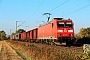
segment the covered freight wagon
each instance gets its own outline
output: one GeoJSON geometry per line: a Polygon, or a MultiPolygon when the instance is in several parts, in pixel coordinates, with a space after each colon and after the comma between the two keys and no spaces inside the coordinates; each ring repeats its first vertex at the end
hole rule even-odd
{"type": "Polygon", "coordinates": [[[11,35],[10,38],[11,40],[15,40],[15,34],[13,35],[11,35]]]}
{"type": "Polygon", "coordinates": [[[16,35],[15,33],[15,39],[17,40],[21,40],[21,33],[17,33],[16,35]]]}
{"type": "Polygon", "coordinates": [[[37,42],[38,32],[38,28],[34,28],[36,29],[33,29],[33,39],[36,43],[37,42]]]}
{"type": "Polygon", "coordinates": [[[34,33],[33,35],[33,30],[30,30],[30,41],[33,41],[33,37],[34,33]]]}
{"type": "Polygon", "coordinates": [[[22,32],[21,35],[21,40],[23,41],[27,41],[27,32],[22,32]]]}

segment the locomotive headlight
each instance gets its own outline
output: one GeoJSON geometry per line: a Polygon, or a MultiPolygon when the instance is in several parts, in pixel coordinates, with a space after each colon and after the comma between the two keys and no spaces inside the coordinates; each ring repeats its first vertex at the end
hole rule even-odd
{"type": "Polygon", "coordinates": [[[63,32],[63,30],[58,30],[58,32],[63,32]]]}
{"type": "Polygon", "coordinates": [[[73,30],[68,30],[68,32],[73,32],[73,30]]]}
{"type": "Polygon", "coordinates": [[[70,34],[71,37],[74,37],[72,36],[74,35],[70,34]]]}

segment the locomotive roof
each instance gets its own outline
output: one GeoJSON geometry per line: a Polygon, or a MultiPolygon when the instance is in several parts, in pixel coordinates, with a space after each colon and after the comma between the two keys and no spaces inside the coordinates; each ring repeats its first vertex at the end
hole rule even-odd
{"type": "Polygon", "coordinates": [[[64,18],[52,18],[58,20],[62,20],[64,18]]]}
{"type": "Polygon", "coordinates": [[[69,19],[57,18],[53,18],[53,20],[71,20],[69,17],[69,19]]]}
{"type": "Polygon", "coordinates": [[[52,22],[53,21],[61,21],[66,22],[64,21],[72,22],[72,21],[69,17],[69,19],[57,18],[53,18],[53,19],[45,24],[40,25],[39,27],[42,26],[46,25],[52,22]]]}

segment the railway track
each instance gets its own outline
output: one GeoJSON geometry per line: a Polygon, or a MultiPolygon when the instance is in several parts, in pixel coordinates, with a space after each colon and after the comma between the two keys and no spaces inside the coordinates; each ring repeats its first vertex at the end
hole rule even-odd
{"type": "Polygon", "coordinates": [[[58,43],[52,44],[54,45],[49,45],[46,43],[37,43],[33,42],[35,43],[31,42],[27,42],[17,41],[13,41],[15,42],[23,44],[27,44],[29,46],[30,45],[34,45],[38,47],[42,47],[40,48],[45,47],[46,48],[53,47],[57,49],[60,48],[58,49],[65,48],[70,48],[68,49],[72,48],[70,49],[75,48],[75,49],[80,48],[82,50],[83,50],[83,46],[80,44],[78,44],[74,43],[74,44],[70,46],[66,46],[66,43],[61,43],[63,44],[58,43]]]}
{"type": "Polygon", "coordinates": [[[65,44],[67,43],[63,43],[55,42],[50,44],[43,42],[45,43],[38,43],[32,42],[20,41],[13,41],[16,42],[24,43],[28,43],[31,44],[29,43],[34,44],[39,44],[40,45],[41,44],[49,46],[51,45],[52,46],[56,45],[54,46],[60,46],[69,47],[73,46],[74,47],[78,47],[76,46],[81,47],[84,45],[80,43],[75,43],[68,45],[65,44]]]}

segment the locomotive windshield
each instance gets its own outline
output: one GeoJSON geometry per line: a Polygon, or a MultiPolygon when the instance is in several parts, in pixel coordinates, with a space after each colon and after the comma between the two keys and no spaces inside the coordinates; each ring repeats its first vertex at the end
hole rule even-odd
{"type": "Polygon", "coordinates": [[[72,22],[65,22],[65,27],[72,27],[73,26],[72,22]]]}
{"type": "Polygon", "coordinates": [[[72,22],[58,22],[57,25],[59,27],[72,27],[73,26],[72,22]]]}
{"type": "Polygon", "coordinates": [[[59,27],[64,27],[64,22],[58,22],[57,25],[59,27]]]}

